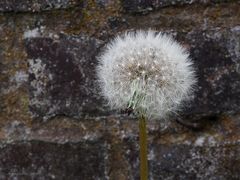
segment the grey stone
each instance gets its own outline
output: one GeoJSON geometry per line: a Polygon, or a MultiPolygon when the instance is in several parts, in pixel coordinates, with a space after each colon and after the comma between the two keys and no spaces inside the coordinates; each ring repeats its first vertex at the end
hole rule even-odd
{"type": "MultiPolygon", "coordinates": [[[[62,36],[57,40],[46,38],[29,38],[26,42],[26,47],[28,54],[29,60],[30,105],[30,109],[34,116],[46,119],[59,115],[63,115],[71,117],[96,116],[110,113],[108,108],[106,108],[105,103],[102,101],[95,75],[95,71],[97,63],[96,58],[100,48],[100,43],[95,39],[82,36],[74,37],[62,36]]],[[[177,34],[176,38],[180,41],[184,42],[189,49],[197,73],[198,83],[196,86],[196,93],[194,101],[187,104],[182,114],[185,115],[198,115],[203,116],[224,113],[236,113],[240,111],[240,99],[236,97],[240,97],[239,50],[240,30],[236,29],[231,31],[227,30],[221,31],[194,31],[187,33],[170,33],[177,34]]]]}
{"type": "MultiPolygon", "coordinates": [[[[238,165],[240,161],[238,155],[240,152],[239,143],[235,148],[229,147],[196,147],[189,145],[171,145],[167,146],[159,144],[157,145],[152,145],[149,151],[150,152],[149,157],[152,158],[149,162],[150,175],[150,179],[177,179],[181,180],[188,179],[195,179],[200,180],[209,179],[213,180],[214,179],[239,179],[240,175],[238,170],[239,166],[238,165]]],[[[138,167],[138,159],[137,157],[139,152],[135,150],[128,154],[127,157],[132,160],[131,165],[132,179],[139,179],[138,167]]]]}
{"type": "MultiPolygon", "coordinates": [[[[69,119],[56,119],[49,123],[42,123],[36,124],[30,130],[26,131],[26,125],[14,122],[7,126],[5,130],[8,134],[8,142],[0,142],[0,175],[6,178],[17,178],[68,179],[139,179],[139,163],[138,122],[130,119],[121,120],[108,117],[100,121],[93,119],[87,119],[75,124],[69,119]]],[[[208,121],[201,131],[192,131],[177,124],[172,124],[167,130],[161,131],[158,121],[148,121],[148,149],[149,171],[149,179],[172,179],[187,180],[195,179],[199,180],[210,179],[221,179],[225,180],[232,179],[239,179],[240,175],[239,171],[240,165],[240,134],[238,130],[240,126],[239,116],[233,116],[223,119],[218,119],[214,121],[208,121]]]]}
{"type": "MultiPolygon", "coordinates": [[[[123,7],[126,12],[135,13],[140,13],[145,14],[149,12],[150,11],[170,6],[178,6],[196,4],[211,4],[220,3],[229,2],[232,0],[122,0],[123,7]]],[[[238,0],[236,1],[240,2],[238,0]]]]}
{"type": "Polygon", "coordinates": [[[175,1],[176,5],[169,3],[174,1],[160,1],[166,4],[157,5],[155,1],[122,1],[121,5],[118,0],[79,1],[79,5],[70,5],[70,1],[14,1],[1,1],[1,4],[9,4],[10,10],[2,9],[0,16],[0,137],[0,179],[122,179],[139,179],[139,164],[138,123],[136,119],[125,116],[115,116],[106,106],[106,102],[99,98],[99,90],[94,81],[95,75],[96,57],[110,38],[121,32],[131,29],[146,29],[151,28],[172,34],[185,46],[189,49],[198,73],[199,83],[196,92],[196,99],[183,111],[183,115],[192,115],[188,117],[181,116],[184,126],[172,121],[167,129],[163,129],[159,121],[147,121],[148,133],[149,179],[204,179],[217,180],[240,179],[239,166],[240,141],[239,96],[239,65],[240,53],[239,1],[233,1],[226,3],[217,3],[221,1],[192,1],[192,5],[187,1],[175,1]],[[32,117],[49,120],[45,122],[37,121],[32,117]],[[140,3],[149,3],[146,5],[135,5],[131,2],[140,3]],[[199,121],[194,121],[197,114],[201,116],[199,121]],[[237,113],[235,117],[225,113],[237,113]],[[50,3],[55,4],[51,6],[44,6],[50,3]],[[85,2],[83,9],[81,2],[85,2]],[[38,4],[33,8],[34,3],[38,4]]]}
{"type": "Polygon", "coordinates": [[[1,161],[0,159],[0,173],[3,179],[13,179],[79,179],[84,179],[88,180],[99,179],[106,179],[104,168],[105,165],[106,147],[102,144],[98,142],[70,143],[60,144],[43,142],[39,141],[33,141],[29,142],[17,142],[0,147],[1,151],[0,152],[1,161]]]}
{"type": "Polygon", "coordinates": [[[29,0],[1,0],[0,5],[0,12],[35,12],[47,10],[58,9],[64,9],[83,5],[83,1],[71,0],[29,0]]]}
{"type": "Polygon", "coordinates": [[[97,63],[96,58],[96,54],[98,53],[101,43],[97,39],[84,36],[70,36],[60,35],[59,39],[45,38],[30,38],[26,39],[26,48],[28,55],[29,70],[30,110],[34,117],[39,117],[46,119],[59,115],[78,118],[86,115],[93,116],[98,116],[104,113],[103,106],[100,106],[101,98],[98,93],[99,91],[98,84],[95,75],[95,68],[97,63]]]}
{"type": "Polygon", "coordinates": [[[193,31],[185,34],[185,38],[184,42],[189,43],[190,47],[189,51],[194,62],[194,66],[197,72],[197,77],[199,81],[196,87],[196,97],[194,101],[190,106],[184,113],[197,114],[208,114],[206,115],[225,113],[236,113],[240,111],[240,99],[237,97],[240,97],[240,75],[239,71],[240,57],[240,48],[239,44],[240,40],[240,30],[218,30],[208,31],[193,31]]]}

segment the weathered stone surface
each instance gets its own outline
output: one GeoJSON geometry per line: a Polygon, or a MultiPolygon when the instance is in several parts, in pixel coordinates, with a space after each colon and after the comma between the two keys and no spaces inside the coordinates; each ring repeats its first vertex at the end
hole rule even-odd
{"type": "Polygon", "coordinates": [[[103,110],[104,106],[101,106],[101,96],[97,93],[99,90],[97,80],[95,76],[96,64],[97,64],[96,57],[100,45],[100,41],[86,36],[75,36],[69,37],[62,35],[56,39],[46,38],[34,38],[26,40],[26,48],[28,55],[29,70],[30,100],[30,111],[33,113],[34,117],[40,117],[46,119],[58,115],[64,115],[70,117],[82,117],[83,115],[96,116],[103,110]]]}
{"type": "Polygon", "coordinates": [[[173,145],[169,147],[168,146],[162,147],[155,146],[154,151],[156,151],[160,154],[156,157],[155,162],[151,163],[152,168],[153,179],[167,179],[165,178],[174,179],[238,179],[239,177],[238,166],[236,169],[236,165],[239,164],[240,160],[238,157],[240,150],[239,148],[225,147],[194,147],[194,148],[188,145],[173,145]],[[181,156],[178,155],[181,154],[181,156]]]}
{"type": "MultiPolygon", "coordinates": [[[[104,179],[108,179],[109,175],[104,173],[106,168],[105,159],[106,154],[102,153],[107,149],[102,148],[100,144],[82,143],[73,144],[69,143],[65,144],[59,144],[44,142],[38,142],[34,141],[25,143],[21,142],[9,144],[2,148],[1,149],[0,158],[1,156],[0,166],[3,167],[0,171],[2,179],[15,179],[13,178],[24,179],[38,178],[45,179],[79,179],[83,178],[87,180],[104,179]]],[[[181,180],[188,179],[239,179],[239,165],[240,159],[237,157],[240,152],[240,148],[224,147],[217,148],[215,147],[193,147],[189,145],[179,145],[165,146],[161,145],[153,145],[151,152],[157,152],[154,156],[155,160],[150,160],[150,179],[177,179],[181,180]]],[[[135,149],[126,149],[125,146],[127,160],[130,167],[128,176],[122,174],[122,179],[139,179],[139,174],[138,151],[135,149]]],[[[111,179],[121,179],[121,176],[117,174],[111,179]]],[[[120,159],[124,162],[124,156],[120,159]]],[[[120,166],[117,168],[125,168],[120,166]]],[[[134,144],[134,142],[127,142],[134,144]]],[[[113,170],[117,171],[117,169],[111,169],[113,170]]],[[[117,147],[121,148],[122,146],[117,147]]]]}
{"type": "MultiPolygon", "coordinates": [[[[0,173],[3,178],[34,178],[59,179],[63,178],[78,179],[81,177],[83,179],[139,179],[139,163],[138,154],[139,150],[138,141],[138,124],[136,120],[126,118],[119,120],[118,118],[108,117],[100,120],[90,119],[83,120],[79,122],[66,118],[57,118],[46,123],[42,123],[34,124],[30,127],[18,121],[7,124],[3,129],[7,136],[1,143],[0,150],[0,173]]],[[[239,116],[230,116],[213,120],[205,119],[205,125],[199,130],[190,130],[178,124],[173,124],[164,130],[160,127],[158,121],[148,121],[149,165],[149,179],[178,179],[182,180],[189,179],[222,179],[224,180],[240,178],[239,170],[240,160],[240,133],[238,130],[240,126],[239,116]]]]}
{"type": "Polygon", "coordinates": [[[45,10],[60,9],[71,8],[71,7],[83,5],[83,1],[71,0],[33,0],[35,1],[29,0],[2,0],[0,3],[0,12],[37,12],[45,10]]]}
{"type": "MultiPolygon", "coordinates": [[[[128,12],[136,12],[145,13],[152,10],[169,6],[197,4],[211,4],[229,2],[235,1],[233,0],[139,0],[119,0],[121,1],[115,0],[112,1],[108,0],[89,0],[91,1],[85,0],[32,0],[34,1],[28,0],[2,0],[0,3],[0,12],[37,12],[53,10],[60,9],[65,9],[69,8],[78,7],[78,6],[82,7],[87,4],[96,4],[101,7],[105,7],[112,3],[112,2],[117,3],[121,2],[124,9],[128,12]]],[[[236,1],[234,2],[239,2],[239,0],[235,0],[236,1]]]]}
{"type": "MultiPolygon", "coordinates": [[[[36,116],[46,119],[61,114],[71,117],[80,117],[84,115],[97,116],[101,113],[106,113],[110,110],[104,106],[104,102],[100,99],[101,95],[98,93],[95,68],[97,64],[96,59],[99,49],[99,42],[95,39],[88,38],[83,36],[75,37],[70,37],[62,36],[56,40],[48,38],[29,38],[26,42],[26,47],[29,58],[30,107],[31,112],[36,116]]],[[[240,35],[240,30],[238,26],[230,30],[194,31],[187,33],[176,32],[178,39],[184,42],[189,48],[196,69],[199,82],[196,88],[196,97],[194,102],[188,105],[184,114],[191,115],[195,114],[202,115],[207,115],[223,113],[235,113],[240,111],[240,99],[235,97],[240,97],[240,74],[239,70],[240,58],[239,49],[240,35]]]]}
{"type": "Polygon", "coordinates": [[[240,111],[240,99],[236,97],[240,97],[240,73],[239,69],[240,61],[240,48],[239,44],[240,40],[240,30],[239,26],[233,27],[235,28],[224,30],[200,31],[193,31],[186,34],[184,42],[188,42],[187,46],[190,46],[189,50],[192,58],[194,61],[195,68],[198,73],[197,75],[199,82],[197,86],[197,92],[196,97],[194,101],[191,105],[191,110],[187,109],[188,113],[206,114],[231,113],[235,113],[240,111]]]}
{"type": "MultiPolygon", "coordinates": [[[[171,120],[168,129],[164,129],[158,121],[148,121],[150,173],[150,179],[240,179],[239,166],[239,149],[240,145],[239,124],[239,41],[239,33],[240,5],[238,0],[219,4],[214,1],[193,1],[191,5],[186,1],[182,4],[175,0],[176,5],[168,5],[163,7],[150,5],[154,11],[148,11],[149,4],[136,9],[137,5],[125,6],[127,1],[90,0],[88,1],[77,1],[81,4],[46,7],[42,2],[38,13],[33,13],[32,3],[40,1],[25,1],[13,7],[12,11],[19,12],[0,13],[0,142],[1,146],[0,157],[0,179],[57,179],[72,179],[76,176],[85,179],[139,179],[138,140],[138,125],[136,119],[110,113],[102,99],[97,99],[98,89],[89,81],[81,76],[85,74],[88,79],[94,79],[94,68],[89,62],[96,63],[95,56],[110,38],[126,30],[143,29],[151,28],[171,34],[189,49],[194,60],[200,80],[195,101],[184,114],[192,114],[192,116],[181,116],[178,122],[187,126],[183,127],[171,120]],[[26,11],[20,8],[25,2],[29,2],[30,9],[26,11]],[[80,104],[88,99],[94,103],[87,103],[80,108],[80,104]],[[32,117],[49,120],[44,122],[38,121],[32,117]],[[69,81],[73,79],[77,81],[72,85],[69,81]],[[235,113],[237,116],[230,116],[229,112],[235,113]],[[63,66],[72,70],[64,71],[63,66]],[[42,53],[41,48],[47,53],[42,53]],[[196,123],[195,118],[200,118],[196,123]],[[36,85],[39,87],[37,92],[36,85]]],[[[63,4],[71,1],[58,1],[63,4]]],[[[9,3],[18,1],[4,1],[9,3]]],[[[56,2],[48,0],[43,2],[56,2]]],[[[166,3],[171,1],[160,1],[166,3]]],[[[138,1],[128,1],[130,3],[138,1]]]]}
{"type": "MultiPolygon", "coordinates": [[[[195,4],[211,4],[227,2],[231,2],[231,0],[122,0],[124,9],[128,12],[135,13],[143,13],[143,14],[153,10],[165,7],[172,6],[178,6],[195,4]]],[[[240,2],[237,0],[236,0],[236,2],[240,2]]]]}
{"type": "Polygon", "coordinates": [[[73,143],[59,144],[46,142],[36,141],[31,141],[29,142],[17,142],[5,145],[1,147],[0,158],[1,156],[0,165],[0,178],[3,179],[79,179],[83,178],[87,180],[100,179],[106,179],[104,167],[106,153],[106,147],[99,142],[95,142],[73,143]]]}

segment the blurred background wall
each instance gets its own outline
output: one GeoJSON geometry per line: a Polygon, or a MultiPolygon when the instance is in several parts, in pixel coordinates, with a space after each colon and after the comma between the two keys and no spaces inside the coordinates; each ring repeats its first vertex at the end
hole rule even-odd
{"type": "Polygon", "coordinates": [[[155,180],[162,179],[240,179],[240,27],[240,1],[233,0],[81,0],[3,0],[0,3],[0,160],[0,179],[82,179],[86,180],[107,179],[119,180],[132,179],[139,179],[138,140],[138,123],[134,117],[129,117],[116,111],[110,111],[103,98],[99,96],[99,88],[95,77],[96,57],[108,41],[117,34],[127,30],[146,29],[152,29],[170,34],[189,50],[197,72],[199,81],[194,102],[188,104],[186,108],[178,117],[172,117],[167,127],[162,127],[159,121],[148,121],[148,130],[150,178],[155,180]]]}

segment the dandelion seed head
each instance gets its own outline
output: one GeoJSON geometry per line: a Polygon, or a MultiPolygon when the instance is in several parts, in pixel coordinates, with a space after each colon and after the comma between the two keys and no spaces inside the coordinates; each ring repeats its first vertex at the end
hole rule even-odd
{"type": "Polygon", "coordinates": [[[141,96],[140,102],[133,107],[137,110],[141,109],[148,118],[159,119],[163,119],[172,113],[176,112],[181,108],[183,103],[189,100],[194,91],[194,86],[196,82],[195,73],[189,54],[183,47],[169,36],[149,30],[150,31],[145,31],[129,32],[118,36],[108,44],[99,58],[99,64],[97,68],[97,73],[100,83],[102,91],[102,95],[108,100],[110,106],[114,109],[123,109],[127,108],[132,97],[137,91],[141,96]]]}

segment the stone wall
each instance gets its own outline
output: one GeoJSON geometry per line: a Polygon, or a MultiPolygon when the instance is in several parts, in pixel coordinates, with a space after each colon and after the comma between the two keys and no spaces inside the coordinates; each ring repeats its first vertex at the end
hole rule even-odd
{"type": "Polygon", "coordinates": [[[162,179],[240,179],[240,45],[240,1],[228,0],[139,0],[32,0],[6,0],[0,2],[0,154],[0,179],[111,179],[115,180],[134,179],[139,179],[138,138],[138,123],[134,117],[129,117],[117,111],[110,111],[104,99],[100,96],[95,74],[96,58],[98,54],[107,42],[115,35],[126,30],[145,29],[153,29],[170,34],[183,44],[189,50],[195,66],[199,80],[195,101],[189,104],[185,110],[177,117],[171,117],[168,127],[162,127],[159,121],[148,121],[150,178],[155,180],[162,179]]]}

